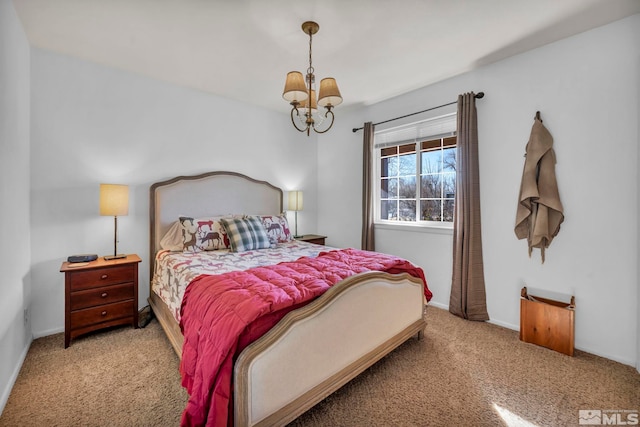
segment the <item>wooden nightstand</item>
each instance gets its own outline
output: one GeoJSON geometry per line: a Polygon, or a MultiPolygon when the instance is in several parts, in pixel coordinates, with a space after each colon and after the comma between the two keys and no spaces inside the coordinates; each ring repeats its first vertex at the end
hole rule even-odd
{"type": "Polygon", "coordinates": [[[326,236],[310,234],[306,235],[304,235],[296,238],[296,240],[298,240],[321,245],[325,245],[325,242],[326,236]]]}
{"type": "Polygon", "coordinates": [[[60,271],[65,273],[65,349],[69,346],[71,339],[83,334],[100,329],[118,325],[131,324],[134,328],[138,328],[138,263],[142,261],[137,255],[133,254],[121,259],[106,261],[102,257],[88,263],[75,263],[63,262],[60,271]]]}

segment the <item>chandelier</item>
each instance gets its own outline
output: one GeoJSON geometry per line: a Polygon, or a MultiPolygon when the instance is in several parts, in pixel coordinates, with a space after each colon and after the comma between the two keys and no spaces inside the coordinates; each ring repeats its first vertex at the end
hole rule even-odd
{"type": "Polygon", "coordinates": [[[283,97],[287,101],[292,105],[291,114],[292,123],[299,132],[306,132],[309,137],[312,128],[316,133],[325,133],[332,127],[334,120],[334,115],[332,108],[342,103],[342,98],[336,82],[334,78],[325,78],[321,80],[319,91],[315,91],[315,80],[314,69],[312,65],[312,36],[318,32],[319,26],[316,22],[308,21],[302,24],[302,31],[309,35],[309,65],[306,76],[297,71],[292,71],[287,74],[283,97]],[[318,105],[326,109],[325,113],[318,112],[318,105]],[[328,126],[322,126],[325,121],[330,119],[328,126]],[[318,97],[316,102],[316,92],[318,97]]]}

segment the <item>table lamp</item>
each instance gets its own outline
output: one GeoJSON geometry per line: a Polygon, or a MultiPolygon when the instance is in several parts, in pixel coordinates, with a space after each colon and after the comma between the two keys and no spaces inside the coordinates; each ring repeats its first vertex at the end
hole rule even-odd
{"type": "Polygon", "coordinates": [[[110,255],[104,257],[105,260],[109,260],[125,258],[126,254],[117,254],[117,217],[120,216],[128,215],[128,185],[110,184],[100,184],[100,215],[105,216],[114,216],[114,252],[112,256],[110,255]]]}
{"type": "Polygon", "coordinates": [[[288,197],[288,211],[295,211],[295,231],[294,238],[302,237],[298,234],[297,227],[297,213],[303,209],[303,195],[302,191],[290,191],[288,197]]]}

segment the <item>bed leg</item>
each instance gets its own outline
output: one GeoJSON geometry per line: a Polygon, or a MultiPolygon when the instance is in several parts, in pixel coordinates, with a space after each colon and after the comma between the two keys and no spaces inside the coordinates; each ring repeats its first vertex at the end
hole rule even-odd
{"type": "Polygon", "coordinates": [[[150,322],[153,318],[154,317],[154,313],[149,304],[143,308],[139,310],[138,315],[138,326],[141,328],[145,328],[150,322]]]}
{"type": "Polygon", "coordinates": [[[419,330],[417,334],[417,338],[418,340],[422,340],[424,337],[424,330],[419,330]]]}

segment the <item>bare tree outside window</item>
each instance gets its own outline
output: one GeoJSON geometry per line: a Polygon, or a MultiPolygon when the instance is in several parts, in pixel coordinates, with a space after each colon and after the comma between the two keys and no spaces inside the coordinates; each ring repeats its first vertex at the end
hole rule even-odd
{"type": "Polygon", "coordinates": [[[380,149],[380,220],[388,221],[419,222],[453,222],[456,170],[456,136],[431,139],[424,141],[383,148],[380,149]]]}

